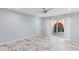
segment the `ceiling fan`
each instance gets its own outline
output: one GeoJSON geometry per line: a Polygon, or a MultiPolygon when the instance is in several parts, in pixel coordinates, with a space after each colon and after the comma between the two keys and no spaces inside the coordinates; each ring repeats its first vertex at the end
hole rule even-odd
{"type": "Polygon", "coordinates": [[[40,12],[44,14],[48,13],[52,8],[42,8],[40,12]]]}

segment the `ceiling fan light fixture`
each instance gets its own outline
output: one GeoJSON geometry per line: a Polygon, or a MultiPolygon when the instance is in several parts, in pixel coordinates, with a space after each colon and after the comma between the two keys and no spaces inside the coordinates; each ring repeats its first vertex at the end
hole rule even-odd
{"type": "Polygon", "coordinates": [[[45,14],[53,8],[42,8],[42,11],[41,12],[45,14]]]}

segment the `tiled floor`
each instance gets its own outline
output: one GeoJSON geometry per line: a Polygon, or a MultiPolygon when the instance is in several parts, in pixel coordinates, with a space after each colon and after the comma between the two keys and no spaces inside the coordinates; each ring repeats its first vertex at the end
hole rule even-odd
{"type": "Polygon", "coordinates": [[[3,51],[78,51],[79,49],[79,42],[77,41],[78,42],[74,41],[67,41],[62,38],[57,37],[53,36],[47,37],[49,36],[37,36],[27,39],[23,39],[15,41],[8,43],[4,43],[0,45],[0,50],[3,51]]]}
{"type": "Polygon", "coordinates": [[[53,33],[52,35],[59,37],[65,38],[64,37],[64,32],[59,32],[57,33],[53,33]]]}

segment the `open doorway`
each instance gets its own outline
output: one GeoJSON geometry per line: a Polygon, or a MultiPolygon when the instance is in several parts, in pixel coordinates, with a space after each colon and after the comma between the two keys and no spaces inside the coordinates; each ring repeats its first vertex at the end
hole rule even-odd
{"type": "Polygon", "coordinates": [[[52,24],[51,31],[52,33],[51,34],[56,36],[63,37],[64,37],[64,20],[52,20],[52,24]]]}

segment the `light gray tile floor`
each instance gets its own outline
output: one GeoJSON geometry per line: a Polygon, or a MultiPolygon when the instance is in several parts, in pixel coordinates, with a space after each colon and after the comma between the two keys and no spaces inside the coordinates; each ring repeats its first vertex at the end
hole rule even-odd
{"type": "Polygon", "coordinates": [[[51,37],[45,36],[34,36],[36,37],[32,37],[28,39],[25,38],[25,39],[14,41],[9,43],[5,43],[0,45],[0,51],[79,51],[79,42],[77,41],[78,42],[74,41],[67,41],[63,39],[65,38],[61,38],[54,36],[49,36],[51,37]]]}

